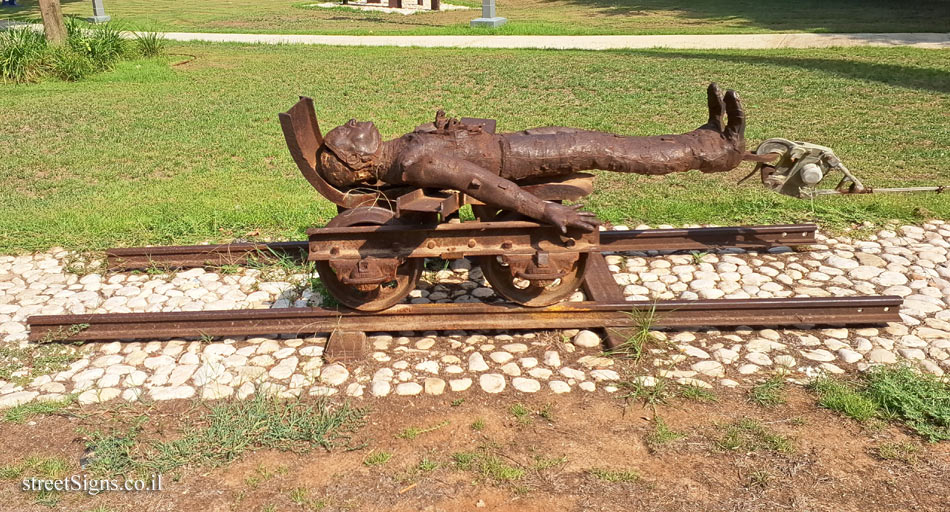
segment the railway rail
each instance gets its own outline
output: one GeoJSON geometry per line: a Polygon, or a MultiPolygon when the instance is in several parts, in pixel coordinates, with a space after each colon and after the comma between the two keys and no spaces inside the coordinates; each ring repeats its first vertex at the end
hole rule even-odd
{"type": "MultiPolygon", "coordinates": [[[[584,328],[601,328],[621,333],[626,328],[637,328],[646,323],[655,328],[678,328],[756,326],[833,325],[843,326],[877,324],[900,320],[899,309],[902,299],[895,296],[870,297],[689,300],[597,302],[566,303],[540,308],[487,304],[400,304],[383,311],[368,314],[360,311],[319,308],[291,308],[157,313],[133,313],[33,316],[28,319],[31,341],[69,341],[155,339],[179,337],[210,337],[289,334],[303,336],[340,331],[376,332],[384,326],[413,331],[443,330],[522,330],[584,328]]],[[[608,338],[608,347],[614,348],[623,336],[608,338]]]]}
{"type": "MultiPolygon", "coordinates": [[[[599,243],[595,250],[602,252],[651,251],[682,251],[715,250],[726,248],[765,249],[777,246],[807,245],[815,243],[816,226],[809,224],[781,225],[606,231],[599,233],[599,243]]],[[[291,242],[243,243],[208,245],[115,248],[106,250],[106,259],[109,270],[116,271],[142,270],[154,267],[166,269],[244,265],[253,261],[265,262],[289,256],[305,262],[310,246],[310,241],[293,241],[291,242]]],[[[366,231],[368,235],[383,230],[381,226],[349,229],[366,231]]],[[[446,252],[444,247],[431,256],[440,256],[446,252]]],[[[406,231],[390,230],[399,235],[406,231]]],[[[420,240],[421,245],[433,240],[420,240]]]]}

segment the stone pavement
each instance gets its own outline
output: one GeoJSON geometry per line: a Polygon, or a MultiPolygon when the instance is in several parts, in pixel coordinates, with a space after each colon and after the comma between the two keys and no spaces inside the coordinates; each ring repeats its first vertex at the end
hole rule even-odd
{"type": "Polygon", "coordinates": [[[169,40],[277,44],[299,44],[359,46],[494,48],[582,49],[591,50],[660,48],[685,49],[756,49],[873,46],[903,46],[934,49],[950,49],[950,33],[875,33],[829,34],[800,33],[776,34],[671,35],[616,35],[560,36],[530,35],[518,36],[494,35],[368,36],[328,35],[226,34],[222,33],[188,33],[169,32],[164,35],[169,40]]]}
{"type": "MultiPolygon", "coordinates": [[[[221,340],[159,340],[139,342],[92,343],[73,349],[75,361],[44,376],[23,367],[0,381],[0,408],[74,393],[82,403],[122,400],[244,397],[261,390],[282,395],[341,395],[364,399],[393,399],[420,394],[464,396],[468,393],[615,393],[621,380],[649,386],[662,379],[704,387],[737,386],[780,372],[793,382],[804,382],[817,375],[864,371],[872,365],[908,362],[939,376],[950,369],[950,224],[935,220],[920,226],[892,227],[862,240],[820,237],[808,253],[779,247],[763,253],[733,249],[707,254],[624,253],[606,256],[610,268],[628,299],[698,299],[889,294],[905,297],[901,323],[857,329],[751,329],[656,332],[657,338],[638,365],[602,355],[600,338],[591,331],[529,332],[452,331],[434,332],[378,332],[370,335],[373,352],[365,362],[326,365],[322,357],[324,336],[230,338],[221,340]]],[[[194,269],[171,274],[139,273],[83,274],[83,258],[55,248],[49,252],[19,256],[0,256],[0,350],[28,347],[26,317],[35,314],[181,311],[250,308],[275,308],[319,304],[323,299],[305,284],[309,275],[283,275],[279,269],[230,269],[231,273],[194,269]]],[[[478,268],[462,258],[443,270],[429,271],[407,300],[414,303],[499,301],[478,268]]],[[[583,300],[580,291],[571,300],[583,300]]]]}

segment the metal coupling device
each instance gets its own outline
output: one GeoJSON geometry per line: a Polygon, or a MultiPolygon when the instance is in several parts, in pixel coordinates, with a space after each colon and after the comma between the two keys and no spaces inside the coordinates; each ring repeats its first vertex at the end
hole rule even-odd
{"type": "Polygon", "coordinates": [[[749,158],[759,162],[751,173],[738,182],[743,182],[758,172],[764,185],[771,190],[793,197],[810,199],[818,196],[831,195],[864,194],[890,192],[943,192],[949,188],[945,186],[927,186],[884,188],[865,186],[841,161],[830,148],[815,144],[793,141],[782,138],[771,138],[761,143],[756,149],[754,153],[757,158],[749,158]],[[836,171],[840,171],[843,175],[834,188],[819,188],[820,183],[836,171]]]}

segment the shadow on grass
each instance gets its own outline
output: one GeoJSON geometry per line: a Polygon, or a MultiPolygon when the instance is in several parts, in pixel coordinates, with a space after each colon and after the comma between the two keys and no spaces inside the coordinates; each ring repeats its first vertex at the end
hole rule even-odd
{"type": "MultiPolygon", "coordinates": [[[[41,22],[41,17],[39,5],[39,0],[17,0],[17,6],[5,6],[0,9],[0,22],[4,21],[7,20],[23,22],[41,22]]],[[[60,4],[64,6],[68,4],[84,4],[88,3],[88,13],[84,13],[85,16],[92,16],[92,2],[85,0],[60,0],[60,4]]],[[[4,24],[0,23],[0,30],[4,24]]]]}
{"type": "Polygon", "coordinates": [[[687,2],[670,2],[666,0],[565,0],[569,3],[594,8],[599,15],[616,16],[650,16],[660,12],[670,12],[672,16],[689,19],[694,24],[727,22],[732,26],[783,31],[846,32],[881,31],[884,26],[888,32],[945,32],[950,30],[950,3],[946,0],[923,0],[914,2],[912,6],[889,0],[838,0],[834,2],[823,0],[801,0],[794,2],[779,0],[691,0],[687,2]]]}
{"type": "Polygon", "coordinates": [[[667,56],[688,59],[757,65],[768,65],[802,69],[836,75],[846,78],[873,81],[892,86],[941,93],[950,93],[950,72],[938,69],[840,59],[752,55],[737,53],[722,53],[673,51],[663,53],[667,56]]]}

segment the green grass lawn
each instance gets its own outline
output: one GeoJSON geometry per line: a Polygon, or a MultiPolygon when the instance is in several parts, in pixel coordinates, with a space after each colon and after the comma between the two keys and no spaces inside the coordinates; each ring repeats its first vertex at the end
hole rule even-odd
{"type": "MultiPolygon", "coordinates": [[[[297,171],[285,147],[276,114],[292,105],[299,94],[314,96],[324,131],[352,117],[375,120],[384,136],[397,136],[432,118],[437,107],[451,115],[496,118],[502,131],[554,124],[632,134],[653,134],[688,131],[705,121],[705,85],[712,80],[741,92],[748,113],[750,145],[775,135],[831,146],[854,172],[872,186],[950,184],[950,122],[950,52],[906,49],[870,49],[784,51],[611,51],[477,50],[178,44],[166,60],[133,60],[80,83],[50,82],[26,85],[0,85],[0,251],[36,250],[56,245],[81,248],[226,240],[253,232],[284,239],[301,239],[307,227],[324,224],[334,213],[333,206],[315,193],[297,171]]],[[[755,180],[735,185],[752,167],[748,164],[721,176],[691,172],[662,178],[602,173],[588,207],[613,223],[760,223],[814,220],[840,228],[855,222],[917,221],[929,217],[950,218],[950,203],[945,194],[913,194],[826,198],[813,202],[784,197],[763,189],[755,180]]]]}
{"type": "MultiPolygon", "coordinates": [[[[679,3],[662,0],[498,0],[498,13],[511,21],[498,30],[481,29],[478,33],[521,34],[694,34],[772,32],[950,32],[950,0],[919,0],[911,6],[887,0],[802,0],[794,2],[779,0],[694,0],[679,3]]],[[[405,15],[311,7],[325,0],[207,0],[197,2],[183,2],[175,0],[106,0],[108,14],[136,28],[171,31],[350,34],[473,34],[467,23],[479,14],[480,0],[448,0],[455,3],[477,8],[472,10],[405,15]]],[[[39,18],[38,0],[19,0],[22,7],[0,10],[0,18],[24,19],[39,18]]],[[[90,0],[61,0],[65,14],[91,16],[90,0]]]]}

